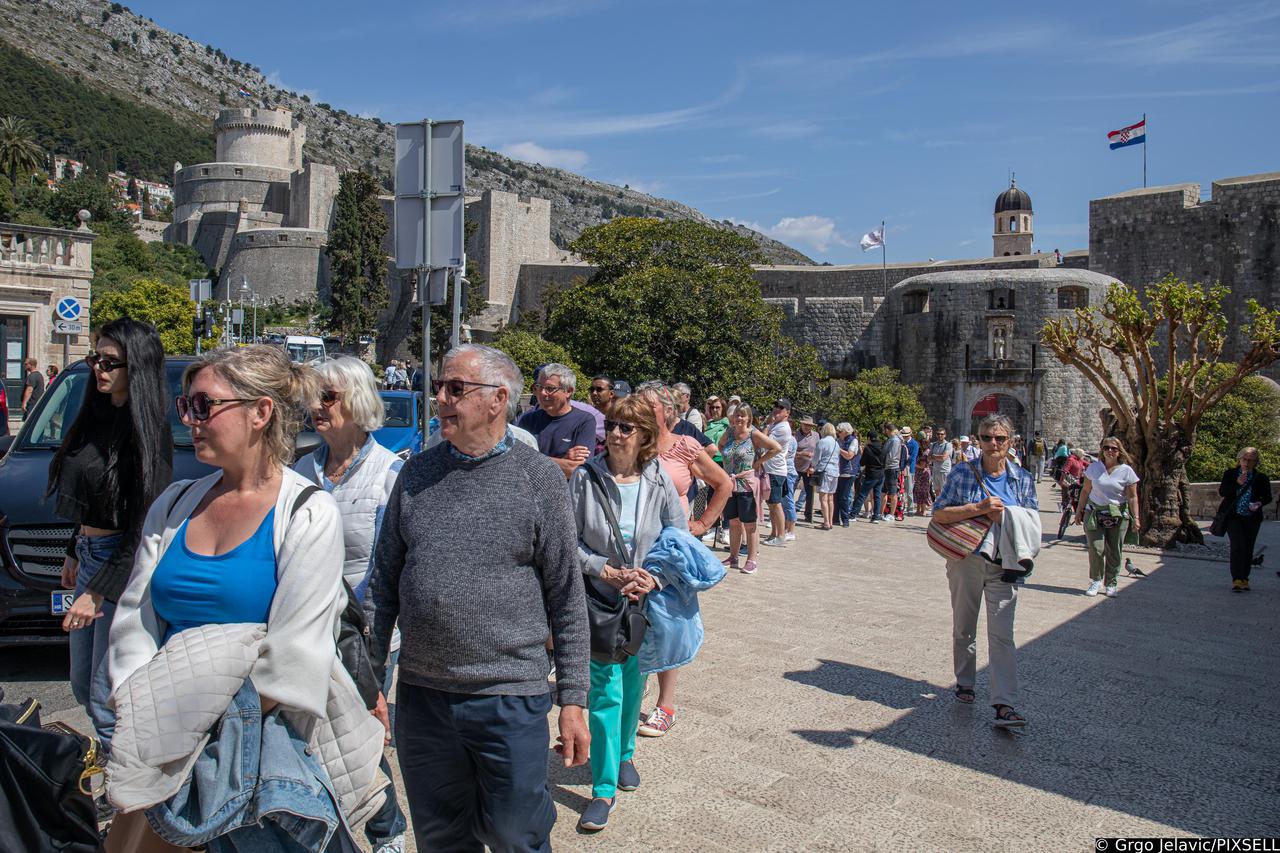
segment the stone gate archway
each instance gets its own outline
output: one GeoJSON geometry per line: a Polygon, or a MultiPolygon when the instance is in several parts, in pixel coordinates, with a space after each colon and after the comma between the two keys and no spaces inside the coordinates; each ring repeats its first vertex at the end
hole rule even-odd
{"type": "Polygon", "coordinates": [[[1029,435],[1029,411],[1021,396],[1004,390],[990,390],[971,399],[967,420],[967,429],[970,435],[976,434],[980,421],[989,414],[998,413],[1007,416],[1013,422],[1015,434],[1029,435]]]}

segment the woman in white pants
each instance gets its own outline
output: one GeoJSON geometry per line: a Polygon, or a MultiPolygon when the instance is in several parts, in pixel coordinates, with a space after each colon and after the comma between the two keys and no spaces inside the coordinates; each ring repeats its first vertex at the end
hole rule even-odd
{"type": "MultiPolygon", "coordinates": [[[[961,560],[946,562],[953,614],[953,660],[957,683],[955,694],[957,701],[970,705],[975,701],[977,620],[984,597],[987,605],[987,634],[989,647],[991,700],[998,727],[1024,727],[1027,720],[1014,709],[1017,699],[1017,678],[1015,661],[1014,622],[1017,594],[1016,585],[1001,579],[1003,567],[974,552],[961,560]]],[[[1038,510],[1033,474],[1016,465],[1008,465],[1007,449],[1014,433],[1009,417],[993,413],[981,421],[977,437],[981,451],[979,459],[955,464],[934,504],[933,520],[944,525],[982,516],[998,523],[1006,505],[1038,510]]]]}

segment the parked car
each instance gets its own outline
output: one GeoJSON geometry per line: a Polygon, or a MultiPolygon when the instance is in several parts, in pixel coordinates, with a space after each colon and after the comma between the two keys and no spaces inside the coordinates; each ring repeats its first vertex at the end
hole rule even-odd
{"type": "Polygon", "coordinates": [[[297,335],[288,335],[285,339],[285,349],[291,361],[298,363],[302,363],[314,361],[323,361],[328,357],[323,339],[315,336],[297,335]]]}
{"type": "MultiPolygon", "coordinates": [[[[74,526],[53,514],[54,500],[45,497],[49,463],[78,411],[91,373],[83,360],[63,369],[14,437],[0,437],[0,452],[8,450],[0,461],[0,645],[66,642],[66,635],[61,628],[62,617],[51,615],[51,596],[61,588],[60,577],[66,545],[74,526]]],[[[189,430],[178,418],[174,407],[168,413],[174,440],[174,480],[201,477],[214,469],[196,460],[189,430]]],[[[166,375],[174,398],[181,393],[181,374],[193,358],[166,358],[166,375]]],[[[313,431],[300,434],[296,448],[299,456],[313,450],[321,441],[313,431]]]]}
{"type": "Polygon", "coordinates": [[[374,440],[404,459],[421,451],[423,446],[422,397],[421,393],[404,390],[381,390],[380,394],[385,410],[384,426],[372,433],[374,440]]]}

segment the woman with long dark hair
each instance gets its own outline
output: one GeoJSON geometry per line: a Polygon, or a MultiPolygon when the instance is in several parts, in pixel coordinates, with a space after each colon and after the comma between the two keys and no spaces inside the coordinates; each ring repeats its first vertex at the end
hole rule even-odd
{"type": "Polygon", "coordinates": [[[72,690],[77,701],[87,710],[106,749],[114,729],[114,716],[105,706],[110,690],[103,661],[115,606],[129,579],[144,520],[151,502],[171,481],[173,442],[166,414],[169,394],[164,369],[164,349],[154,326],[123,317],[104,325],[99,331],[95,351],[86,358],[92,374],[79,409],[49,467],[48,494],[56,494],[55,514],[78,525],[67,549],[61,577],[63,588],[75,588],[74,603],[64,618],[63,629],[69,633],[72,690]]]}

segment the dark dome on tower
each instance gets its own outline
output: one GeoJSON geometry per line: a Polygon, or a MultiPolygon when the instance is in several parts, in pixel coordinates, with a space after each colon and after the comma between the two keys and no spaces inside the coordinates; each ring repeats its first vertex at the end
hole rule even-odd
{"type": "Polygon", "coordinates": [[[998,214],[1008,211],[1022,211],[1033,212],[1031,199],[1026,192],[1016,187],[1016,180],[1011,177],[1010,187],[997,197],[995,204],[994,212],[998,214]]]}

